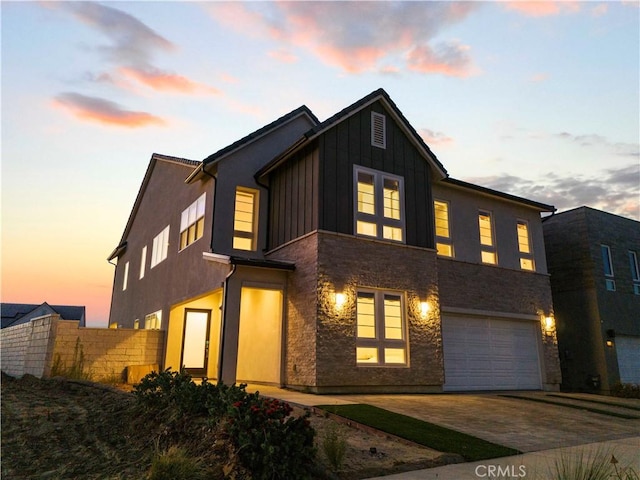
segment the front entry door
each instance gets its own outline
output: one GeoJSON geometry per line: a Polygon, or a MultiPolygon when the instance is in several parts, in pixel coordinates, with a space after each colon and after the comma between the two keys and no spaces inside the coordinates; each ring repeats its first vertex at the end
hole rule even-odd
{"type": "Polygon", "coordinates": [[[182,355],[181,364],[189,374],[198,377],[202,377],[207,376],[207,369],[209,345],[209,338],[211,310],[186,309],[185,314],[182,355]]]}

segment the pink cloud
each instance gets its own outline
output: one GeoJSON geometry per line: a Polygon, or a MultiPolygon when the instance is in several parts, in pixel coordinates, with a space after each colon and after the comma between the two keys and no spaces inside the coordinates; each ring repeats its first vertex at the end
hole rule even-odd
{"type": "Polygon", "coordinates": [[[419,133],[423,140],[429,145],[438,145],[440,146],[452,144],[454,140],[446,134],[428,129],[420,129],[419,133]]]}
{"type": "Polygon", "coordinates": [[[133,79],[155,90],[166,91],[174,91],[189,94],[204,92],[202,93],[221,94],[218,89],[191,80],[183,76],[167,72],[151,67],[144,68],[126,67],[120,67],[119,72],[129,79],[133,79]]]}
{"type": "Polygon", "coordinates": [[[57,95],[53,102],[54,106],[68,111],[79,119],[86,120],[103,124],[134,128],[152,125],[164,125],[165,121],[161,118],[145,112],[127,110],[114,102],[96,97],[92,97],[72,92],[68,92],[57,95]]]}
{"type": "Polygon", "coordinates": [[[283,63],[294,63],[298,61],[298,57],[288,51],[283,49],[278,49],[280,50],[275,50],[268,53],[269,56],[283,63]]]}
{"type": "Polygon", "coordinates": [[[541,0],[539,1],[512,1],[504,2],[503,4],[507,9],[516,11],[522,14],[533,17],[539,17],[557,15],[564,13],[575,13],[581,10],[578,2],[572,1],[541,0]]]}
{"type": "Polygon", "coordinates": [[[430,73],[441,74],[451,76],[463,77],[471,75],[475,72],[472,66],[472,62],[468,53],[470,47],[454,43],[447,44],[439,44],[435,50],[428,45],[419,46],[410,51],[407,56],[407,64],[409,69],[423,73],[430,73]]]}
{"type": "Polygon", "coordinates": [[[549,77],[549,75],[545,73],[537,73],[530,77],[530,81],[534,83],[540,83],[546,81],[549,77]]]}
{"type": "Polygon", "coordinates": [[[604,3],[602,3],[592,8],[591,12],[592,16],[597,17],[601,16],[606,14],[608,10],[608,5],[604,3]]]}

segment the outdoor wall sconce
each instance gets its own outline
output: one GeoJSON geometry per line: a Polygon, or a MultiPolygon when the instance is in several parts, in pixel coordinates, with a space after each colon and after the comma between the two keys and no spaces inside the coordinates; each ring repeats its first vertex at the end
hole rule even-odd
{"type": "Polygon", "coordinates": [[[613,340],[606,340],[606,346],[609,347],[613,347],[614,343],[613,344],[613,340]]]}
{"type": "Polygon", "coordinates": [[[554,321],[553,317],[549,316],[546,316],[544,320],[545,329],[548,333],[549,332],[553,329],[554,325],[554,321]]]}
{"type": "Polygon", "coordinates": [[[426,318],[429,310],[429,306],[428,302],[424,301],[420,303],[420,310],[422,318],[426,318]]]}
{"type": "Polygon", "coordinates": [[[344,305],[346,301],[346,298],[344,293],[336,293],[335,296],[335,304],[337,309],[341,309],[344,305]]]}

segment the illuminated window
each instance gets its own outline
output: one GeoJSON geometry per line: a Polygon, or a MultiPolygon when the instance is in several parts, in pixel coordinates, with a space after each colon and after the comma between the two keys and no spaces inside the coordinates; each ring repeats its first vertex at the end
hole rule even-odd
{"type": "Polygon", "coordinates": [[[436,235],[436,244],[437,254],[442,256],[453,257],[453,247],[451,243],[450,234],[449,211],[449,206],[448,202],[436,200],[434,202],[435,227],[436,235]]]}
{"type": "Polygon", "coordinates": [[[478,216],[479,228],[479,235],[481,247],[481,259],[482,263],[493,264],[497,264],[497,255],[496,255],[492,221],[491,214],[485,211],[480,211],[478,216]]]}
{"type": "Polygon", "coordinates": [[[404,305],[403,298],[400,294],[378,291],[360,291],[357,295],[356,317],[357,322],[356,356],[358,364],[393,365],[406,365],[406,343],[404,305]]]}
{"type": "Polygon", "coordinates": [[[153,268],[165,259],[167,258],[168,251],[169,239],[170,226],[167,226],[154,238],[152,248],[152,256],[151,261],[150,268],[153,268]]]}
{"type": "Polygon", "coordinates": [[[355,166],[354,170],[355,212],[355,234],[401,242],[404,242],[404,215],[403,182],[402,178],[377,171],[355,166]]]}
{"type": "Polygon", "coordinates": [[[140,323],[139,319],[135,319],[137,320],[134,320],[133,327],[135,329],[139,329],[140,325],[140,323]]]}
{"type": "Polygon", "coordinates": [[[141,255],[141,260],[139,277],[140,279],[144,278],[145,274],[146,265],[147,251],[147,246],[145,245],[142,250],[141,255]]]}
{"type": "Polygon", "coordinates": [[[129,272],[129,263],[128,260],[125,264],[124,276],[123,281],[122,290],[124,291],[127,289],[129,272]]]}
{"type": "Polygon", "coordinates": [[[518,247],[520,254],[520,265],[521,269],[526,270],[534,271],[535,267],[527,222],[523,221],[517,221],[517,231],[518,247]]]}
{"type": "Polygon", "coordinates": [[[180,230],[180,251],[203,236],[204,232],[204,222],[206,195],[206,193],[201,195],[198,199],[182,212],[180,230]]]}
{"type": "Polygon", "coordinates": [[[377,147],[382,148],[386,148],[386,117],[383,115],[375,112],[371,112],[371,145],[377,147]]]}
{"type": "Polygon", "coordinates": [[[258,192],[254,190],[240,188],[236,189],[234,220],[234,228],[233,249],[252,251],[256,250],[257,212],[257,206],[258,192]]]}
{"type": "Polygon", "coordinates": [[[145,322],[144,329],[160,329],[161,325],[162,311],[160,310],[155,312],[154,312],[145,316],[145,322]]]}

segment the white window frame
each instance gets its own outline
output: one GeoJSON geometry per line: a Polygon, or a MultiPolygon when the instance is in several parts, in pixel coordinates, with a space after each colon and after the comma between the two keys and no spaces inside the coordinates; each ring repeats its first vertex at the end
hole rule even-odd
{"type": "Polygon", "coordinates": [[[520,268],[523,270],[535,272],[536,268],[532,244],[531,233],[529,226],[529,222],[519,218],[516,222],[516,234],[518,245],[518,249],[520,256],[520,268]],[[524,226],[526,230],[526,250],[523,250],[521,247],[520,225],[524,226]],[[526,261],[531,263],[531,268],[525,268],[526,261]]]}
{"type": "Polygon", "coordinates": [[[367,238],[375,238],[381,240],[400,243],[406,243],[405,212],[405,204],[404,181],[403,177],[357,165],[354,165],[353,174],[353,188],[354,214],[353,231],[356,236],[367,238]],[[374,195],[374,213],[372,214],[358,211],[358,173],[362,173],[373,177],[374,195]],[[391,218],[384,215],[385,208],[384,201],[384,183],[387,179],[398,183],[399,209],[399,219],[391,218]],[[370,235],[363,233],[358,233],[358,222],[375,225],[376,235],[370,235]],[[390,238],[384,236],[384,227],[387,227],[400,230],[402,238],[401,240],[390,238]]]}
{"type": "Polygon", "coordinates": [[[142,248],[141,255],[141,262],[140,266],[139,279],[143,279],[145,275],[146,269],[147,248],[147,244],[142,248]]]}
{"type": "Polygon", "coordinates": [[[495,231],[495,224],[491,210],[479,209],[477,217],[478,221],[480,252],[480,257],[481,263],[488,265],[498,265],[498,258],[495,231]],[[489,218],[490,226],[490,238],[491,244],[486,244],[482,243],[483,236],[481,227],[480,226],[480,216],[486,216],[489,218]],[[483,259],[483,252],[493,256],[494,260],[493,262],[488,262],[483,259]]]}
{"type": "Polygon", "coordinates": [[[122,287],[122,291],[126,291],[128,285],[129,269],[130,263],[131,262],[127,261],[124,266],[124,274],[122,287]]]}
{"type": "Polygon", "coordinates": [[[180,236],[180,246],[179,250],[181,251],[204,236],[204,221],[206,206],[206,192],[205,192],[181,213],[180,236]],[[191,237],[190,234],[193,230],[193,234],[191,237]]]}
{"type": "Polygon", "coordinates": [[[371,145],[379,148],[386,149],[386,115],[373,111],[371,113],[371,145]]]}
{"type": "Polygon", "coordinates": [[[405,294],[402,292],[362,288],[358,288],[356,294],[356,363],[358,367],[376,366],[393,367],[407,367],[409,364],[409,357],[407,337],[407,319],[405,294]],[[358,300],[361,295],[373,296],[374,302],[374,319],[375,337],[359,337],[357,329],[358,321],[358,300]],[[399,297],[400,303],[401,325],[401,339],[386,338],[385,331],[385,296],[399,297]],[[386,361],[385,354],[385,349],[394,349],[403,350],[404,362],[400,363],[396,362],[392,363],[386,361]],[[375,349],[377,353],[377,362],[372,362],[358,361],[358,349],[375,349]]]}
{"type": "Polygon", "coordinates": [[[153,240],[151,261],[150,268],[153,268],[166,259],[168,254],[169,239],[170,229],[170,225],[167,225],[153,240]]]}
{"type": "Polygon", "coordinates": [[[159,310],[146,315],[145,316],[145,320],[144,329],[150,329],[157,330],[161,329],[162,321],[162,310],[159,310]]]}
{"type": "Polygon", "coordinates": [[[449,201],[438,199],[434,199],[433,203],[434,219],[434,224],[436,240],[436,246],[437,254],[441,256],[454,258],[454,250],[451,233],[451,221],[450,212],[451,210],[449,201]],[[438,218],[436,204],[441,204],[445,206],[447,229],[447,235],[438,235],[438,218]]]}
{"type": "Polygon", "coordinates": [[[233,219],[234,225],[232,243],[232,248],[236,250],[251,251],[256,251],[257,249],[259,201],[259,191],[255,189],[239,186],[236,189],[234,197],[234,215],[233,219]],[[253,204],[251,232],[236,228],[238,220],[237,216],[237,199],[239,193],[252,196],[253,204]],[[250,248],[240,248],[238,243],[236,243],[236,238],[239,241],[248,239],[251,243],[250,248]]]}

